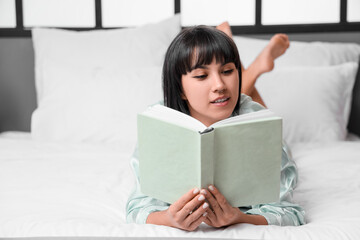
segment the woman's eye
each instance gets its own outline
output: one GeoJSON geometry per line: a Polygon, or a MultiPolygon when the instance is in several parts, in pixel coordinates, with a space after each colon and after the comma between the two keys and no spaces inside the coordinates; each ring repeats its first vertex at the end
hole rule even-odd
{"type": "Polygon", "coordinates": [[[228,70],[222,72],[225,74],[231,74],[234,70],[235,69],[232,69],[228,70]]]}
{"type": "Polygon", "coordinates": [[[198,76],[193,76],[195,77],[193,78],[204,79],[208,76],[206,75],[196,75],[198,76]]]}

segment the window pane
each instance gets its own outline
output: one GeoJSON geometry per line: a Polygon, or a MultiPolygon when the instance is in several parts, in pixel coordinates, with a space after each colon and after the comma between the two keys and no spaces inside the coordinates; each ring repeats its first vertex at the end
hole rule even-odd
{"type": "Polygon", "coordinates": [[[170,17],[174,15],[174,0],[110,0],[102,0],[102,25],[105,27],[126,27],[142,25],[149,23],[157,22],[170,17]]]}
{"type": "Polygon", "coordinates": [[[218,25],[224,21],[228,21],[232,25],[255,25],[255,0],[189,0],[181,0],[181,21],[183,26],[200,25],[200,24],[209,25],[218,25]]]}
{"type": "Polygon", "coordinates": [[[15,28],[16,26],[16,21],[15,4],[15,0],[0,0],[0,27],[5,28],[15,28]]]}
{"type": "Polygon", "coordinates": [[[340,0],[315,0],[317,1],[309,0],[262,0],[262,24],[266,25],[287,24],[299,24],[322,23],[335,23],[340,22],[340,0]]]}
{"type": "Polygon", "coordinates": [[[360,22],[360,0],[347,0],[347,21],[350,22],[360,22]]]}
{"type": "Polygon", "coordinates": [[[24,0],[23,3],[24,25],[26,27],[42,26],[47,27],[95,27],[95,1],[93,0],[24,0]]]}

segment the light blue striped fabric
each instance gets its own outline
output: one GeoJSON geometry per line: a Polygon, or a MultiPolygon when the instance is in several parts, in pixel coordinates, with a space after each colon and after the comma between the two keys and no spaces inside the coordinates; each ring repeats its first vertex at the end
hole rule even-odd
{"type": "MultiPolygon", "coordinates": [[[[292,159],[289,148],[283,142],[282,161],[280,196],[280,202],[276,203],[255,205],[247,208],[241,208],[239,209],[248,214],[254,214],[261,215],[265,217],[269,225],[294,226],[305,224],[305,211],[299,205],[292,203],[292,193],[297,183],[297,169],[295,163],[292,159]]],[[[148,216],[151,212],[166,210],[169,206],[169,204],[142,194],[140,190],[138,152],[136,148],[130,162],[132,168],[134,173],[136,182],[135,187],[128,200],[126,206],[126,221],[129,223],[136,223],[145,224],[148,216]]],[[[262,110],[264,107],[253,101],[249,96],[242,94],[241,97],[241,101],[240,114],[262,110]]]]}

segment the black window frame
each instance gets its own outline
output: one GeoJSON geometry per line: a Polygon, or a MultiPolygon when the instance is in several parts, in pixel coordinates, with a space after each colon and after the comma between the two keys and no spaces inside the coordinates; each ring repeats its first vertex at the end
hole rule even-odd
{"type": "MultiPolygon", "coordinates": [[[[347,22],[347,0],[340,0],[340,23],[314,24],[300,24],[278,25],[262,25],[261,16],[262,7],[261,9],[262,0],[256,0],[255,15],[255,25],[247,26],[231,26],[234,35],[259,34],[263,34],[280,32],[285,33],[300,33],[323,32],[343,32],[360,31],[360,22],[347,22]]],[[[29,28],[25,28],[23,24],[23,0],[15,0],[16,16],[16,28],[0,28],[0,37],[31,37],[31,31],[29,28]]],[[[61,28],[65,29],[81,31],[84,30],[107,29],[112,29],[102,27],[102,19],[101,0],[95,0],[95,27],[91,28],[61,28]]],[[[174,13],[181,13],[181,0],[174,0],[174,13]]]]}

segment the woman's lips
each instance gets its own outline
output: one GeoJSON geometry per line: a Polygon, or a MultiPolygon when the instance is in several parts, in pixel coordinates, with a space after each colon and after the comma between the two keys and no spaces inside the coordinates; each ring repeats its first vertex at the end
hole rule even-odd
{"type": "Polygon", "coordinates": [[[214,101],[213,101],[210,103],[216,106],[224,106],[228,104],[229,102],[230,97],[221,97],[223,98],[219,98],[214,101]]]}

